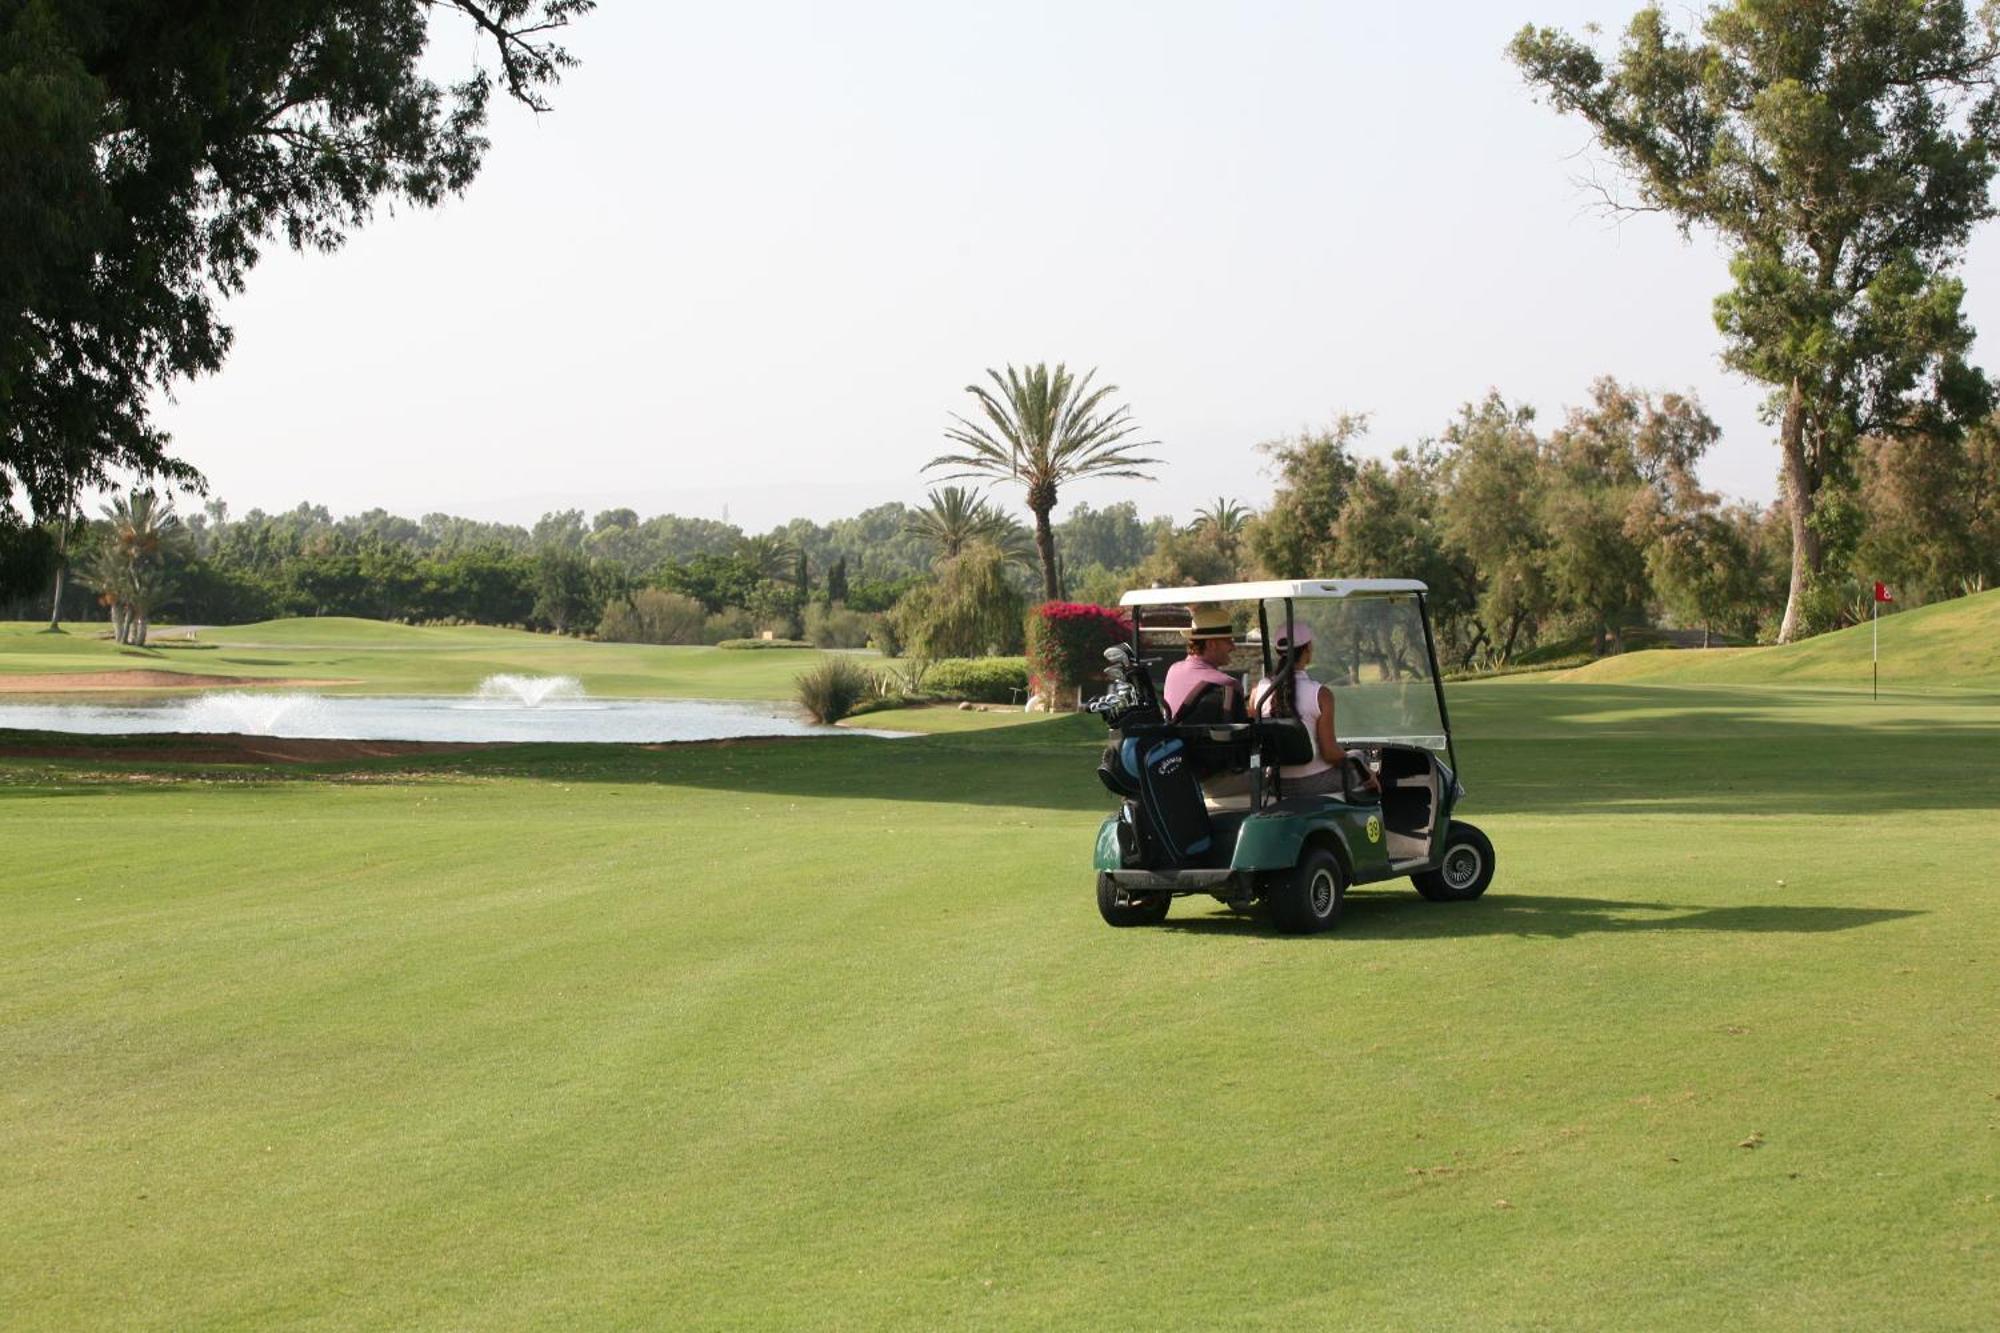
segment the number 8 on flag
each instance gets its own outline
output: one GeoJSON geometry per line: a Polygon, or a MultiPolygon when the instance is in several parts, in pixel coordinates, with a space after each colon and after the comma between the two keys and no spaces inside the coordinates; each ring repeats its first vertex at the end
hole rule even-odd
{"type": "Polygon", "coordinates": [[[1875,581],[1873,596],[1875,603],[1892,603],[1894,599],[1891,592],[1885,582],[1875,581]]]}

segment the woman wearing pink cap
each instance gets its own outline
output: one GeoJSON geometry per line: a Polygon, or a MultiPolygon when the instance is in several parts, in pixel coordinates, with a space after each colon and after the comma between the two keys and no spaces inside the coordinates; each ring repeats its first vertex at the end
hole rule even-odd
{"type": "Polygon", "coordinates": [[[1279,773],[1285,795],[1343,795],[1344,791],[1340,770],[1348,755],[1336,737],[1334,723],[1335,704],[1331,690],[1310,677],[1306,669],[1313,657],[1313,635],[1309,626],[1293,622],[1288,632],[1281,631],[1273,643],[1279,654],[1279,670],[1258,683],[1250,698],[1250,711],[1257,717],[1299,719],[1313,738],[1314,757],[1309,763],[1281,766],[1279,773]]]}

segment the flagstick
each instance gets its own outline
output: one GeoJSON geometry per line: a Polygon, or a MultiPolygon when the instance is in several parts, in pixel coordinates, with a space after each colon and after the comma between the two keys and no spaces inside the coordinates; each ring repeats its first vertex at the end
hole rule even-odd
{"type": "Polygon", "coordinates": [[[1879,598],[1872,602],[1871,631],[1871,656],[1872,674],[1871,699],[1879,702],[1879,609],[1880,603],[1879,598]]]}

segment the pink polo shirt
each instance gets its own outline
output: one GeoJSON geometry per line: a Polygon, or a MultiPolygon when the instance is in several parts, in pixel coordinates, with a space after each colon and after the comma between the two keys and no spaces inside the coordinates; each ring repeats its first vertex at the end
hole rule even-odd
{"type": "Polygon", "coordinates": [[[1233,686],[1238,684],[1234,678],[1198,657],[1188,656],[1172,664],[1167,671],[1164,683],[1163,699],[1169,719],[1176,715],[1184,702],[1200,685],[1233,686]]]}

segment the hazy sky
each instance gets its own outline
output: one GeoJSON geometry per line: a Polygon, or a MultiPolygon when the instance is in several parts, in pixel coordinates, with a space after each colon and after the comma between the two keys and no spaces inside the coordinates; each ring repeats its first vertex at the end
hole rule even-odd
{"type": "MultiPolygon", "coordinates": [[[[728,516],[752,529],[920,497],[946,418],[984,367],[1043,359],[1101,368],[1160,447],[1159,482],[1092,482],[1064,491],[1064,503],[1135,498],[1143,511],[1180,513],[1221,493],[1261,504],[1271,489],[1254,444],[1349,411],[1372,413],[1377,452],[1440,430],[1458,405],[1495,387],[1555,418],[1605,372],[1657,389],[1696,389],[1725,431],[1704,477],[1729,495],[1769,499],[1776,461],[1754,388],[1723,371],[1709,308],[1728,278],[1717,245],[1649,217],[1611,225],[1576,190],[1587,132],[1534,102],[1501,50],[1523,22],[1620,27],[1637,1],[1516,0],[1395,6],[1246,0],[1242,3],[657,3],[605,0],[568,40],[582,61],[544,118],[502,109],[485,172],[466,196],[436,211],[384,216],[333,257],[271,253],[229,312],[238,343],[223,373],[183,388],[159,417],[231,507],[438,510],[519,522],[565,506],[728,516]]],[[[1974,324],[2000,325],[2000,239],[1986,227],[1966,264],[1974,324]]],[[[475,43],[454,27],[435,52],[446,72],[472,57],[475,43]]]]}

